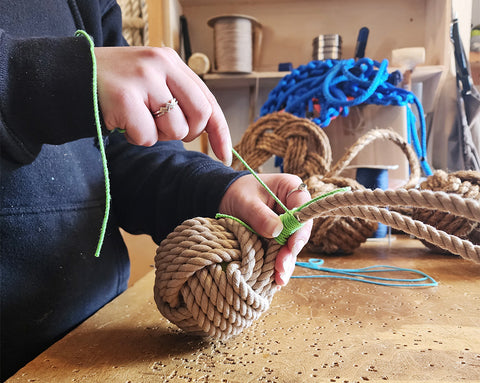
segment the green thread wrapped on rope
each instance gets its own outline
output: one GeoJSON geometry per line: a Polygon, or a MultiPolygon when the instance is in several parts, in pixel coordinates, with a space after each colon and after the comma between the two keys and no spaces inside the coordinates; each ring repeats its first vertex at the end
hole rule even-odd
{"type": "Polygon", "coordinates": [[[282,245],[286,244],[289,237],[305,224],[299,222],[295,216],[294,217],[293,211],[288,211],[280,215],[280,218],[283,224],[283,228],[280,234],[275,239],[278,243],[282,245]]]}
{"type": "Polygon", "coordinates": [[[109,175],[106,156],[101,127],[97,89],[97,70],[96,59],[94,49],[94,43],[92,38],[84,30],[77,30],[74,36],[82,36],[86,38],[90,45],[90,50],[92,61],[92,91],[95,123],[101,156],[105,182],[105,192],[106,196],[105,205],[105,211],[100,233],[99,240],[97,244],[97,248],[94,256],[99,257],[104,240],[108,221],[111,199],[109,175]]]}

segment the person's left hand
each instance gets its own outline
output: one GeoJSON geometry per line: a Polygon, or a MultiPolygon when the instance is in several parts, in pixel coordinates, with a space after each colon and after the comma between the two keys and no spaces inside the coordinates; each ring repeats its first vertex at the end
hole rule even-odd
{"type": "MultiPolygon", "coordinates": [[[[284,228],[278,214],[284,213],[283,209],[279,206],[272,197],[252,175],[246,175],[236,180],[227,190],[220,204],[219,213],[231,215],[247,223],[260,235],[267,238],[277,237],[284,228]]],[[[297,256],[309,239],[313,222],[310,220],[290,237],[286,245],[282,246],[277,256],[275,266],[275,280],[278,285],[282,286],[287,284],[293,272],[297,256]]],[[[300,185],[302,181],[297,175],[283,174],[259,174],[261,179],[282,202],[289,210],[308,202],[311,198],[307,191],[298,191],[288,194],[300,185]]]]}

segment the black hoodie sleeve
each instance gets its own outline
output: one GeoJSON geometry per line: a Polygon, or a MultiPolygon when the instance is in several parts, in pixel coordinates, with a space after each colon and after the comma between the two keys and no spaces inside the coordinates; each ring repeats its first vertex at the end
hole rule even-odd
{"type": "Polygon", "coordinates": [[[112,207],[119,224],[127,231],[134,234],[149,234],[158,243],[179,224],[185,220],[197,216],[214,217],[226,189],[239,177],[249,172],[238,172],[199,152],[185,150],[182,143],[178,141],[159,142],[150,148],[135,146],[127,143],[121,134],[115,133],[108,138],[109,143],[106,148],[109,163],[112,194],[112,207]]]}
{"type": "Polygon", "coordinates": [[[92,92],[92,60],[88,41],[83,36],[75,37],[75,29],[85,29],[93,38],[96,46],[112,46],[127,45],[122,35],[121,10],[115,0],[101,0],[97,2],[88,0],[68,1],[75,23],[72,27],[71,35],[63,37],[52,36],[45,32],[40,32],[41,37],[18,37],[7,34],[0,24],[0,155],[20,163],[30,163],[36,158],[43,144],[61,144],[83,138],[95,136],[96,131],[94,122],[92,92]]]}
{"type": "Polygon", "coordinates": [[[21,163],[30,163],[36,158],[43,144],[59,144],[94,135],[95,131],[92,103],[92,67],[88,41],[83,37],[47,38],[12,38],[0,29],[0,135],[1,155],[21,163]]]}

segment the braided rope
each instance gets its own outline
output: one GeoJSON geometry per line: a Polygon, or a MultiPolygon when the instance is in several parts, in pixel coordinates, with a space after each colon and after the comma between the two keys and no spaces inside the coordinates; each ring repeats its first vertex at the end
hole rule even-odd
{"type": "Polygon", "coordinates": [[[347,116],[349,112],[349,107],[362,104],[390,105],[405,106],[407,111],[407,119],[408,137],[413,146],[426,175],[431,175],[432,172],[426,158],[426,124],[422,105],[413,93],[393,85],[394,79],[387,72],[388,61],[384,60],[380,63],[368,58],[363,58],[356,61],[352,59],[338,60],[312,61],[305,65],[300,66],[284,77],[270,93],[260,112],[261,116],[282,110],[302,118],[311,117],[313,122],[322,127],[328,126],[332,119],[342,116],[347,116]],[[415,116],[411,109],[411,103],[416,106],[420,120],[421,138],[418,137],[415,116]],[[318,103],[319,111],[313,109],[313,99],[318,103]]]}

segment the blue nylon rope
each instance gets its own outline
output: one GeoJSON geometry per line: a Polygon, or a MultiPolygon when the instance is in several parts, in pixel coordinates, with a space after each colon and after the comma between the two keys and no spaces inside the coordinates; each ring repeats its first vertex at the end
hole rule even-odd
{"type": "Polygon", "coordinates": [[[386,265],[378,265],[355,269],[339,269],[323,267],[324,261],[321,259],[312,258],[307,262],[296,262],[297,266],[333,274],[334,275],[295,275],[290,278],[331,278],[348,280],[384,286],[397,287],[433,287],[438,285],[438,282],[428,275],[420,271],[412,269],[386,265]],[[413,273],[421,276],[417,278],[395,278],[367,275],[374,273],[384,273],[387,272],[394,272],[413,273]]]}
{"type": "Polygon", "coordinates": [[[322,127],[328,126],[333,118],[340,116],[348,116],[350,106],[365,104],[405,106],[407,110],[408,141],[413,147],[418,157],[423,170],[426,175],[431,175],[432,171],[426,159],[426,125],[423,108],[417,97],[411,92],[394,85],[398,73],[389,74],[387,70],[389,60],[384,60],[380,63],[369,58],[360,59],[312,61],[293,70],[290,74],[285,76],[270,93],[260,112],[260,116],[283,110],[298,117],[306,118],[308,112],[313,110],[312,99],[317,99],[320,107],[319,117],[312,118],[313,122],[322,127]],[[416,119],[411,109],[411,105],[416,106],[420,120],[420,139],[417,132],[416,119]]]}

